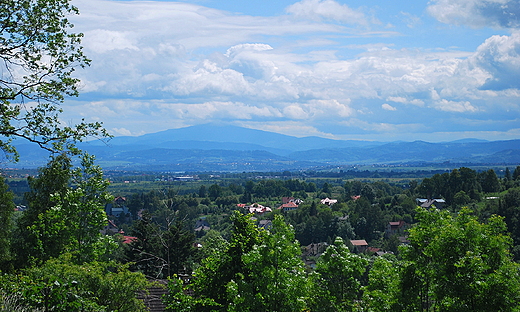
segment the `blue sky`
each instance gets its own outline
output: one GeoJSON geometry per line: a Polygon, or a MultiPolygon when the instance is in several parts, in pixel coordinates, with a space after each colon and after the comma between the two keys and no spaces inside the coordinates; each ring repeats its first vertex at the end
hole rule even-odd
{"type": "Polygon", "coordinates": [[[82,14],[71,18],[77,32],[84,32],[83,46],[93,65],[75,72],[81,80],[80,97],[66,100],[64,122],[73,122],[81,117],[89,121],[102,121],[112,135],[138,135],[206,123],[222,123],[298,136],[318,136],[337,139],[428,141],[435,142],[469,138],[503,140],[520,138],[520,1],[497,0],[365,1],[304,0],[300,1],[221,1],[211,0],[189,1],[144,1],[72,0],[82,14]]]}

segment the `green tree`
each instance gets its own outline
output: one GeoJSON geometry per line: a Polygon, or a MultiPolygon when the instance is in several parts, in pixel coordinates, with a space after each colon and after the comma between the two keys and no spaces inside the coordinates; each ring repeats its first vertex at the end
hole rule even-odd
{"type": "Polygon", "coordinates": [[[167,276],[170,277],[174,274],[178,274],[182,272],[186,266],[189,259],[193,256],[194,250],[193,245],[195,240],[195,236],[192,230],[187,230],[185,227],[185,223],[178,219],[176,219],[163,234],[162,242],[164,250],[163,257],[165,258],[167,266],[167,276]]]}
{"type": "Polygon", "coordinates": [[[12,228],[12,218],[14,211],[15,206],[13,202],[13,193],[8,190],[8,186],[5,182],[4,178],[0,177],[0,247],[0,267],[0,271],[4,271],[8,270],[11,265],[12,256],[11,252],[12,228]]]}
{"type": "Polygon", "coordinates": [[[299,244],[295,239],[293,229],[285,223],[282,216],[277,215],[272,222],[272,226],[268,230],[260,232],[260,242],[250,251],[242,256],[245,267],[245,274],[239,275],[227,285],[228,293],[231,304],[228,311],[278,311],[282,312],[303,311],[306,307],[311,287],[301,256],[299,244]]]}
{"type": "Polygon", "coordinates": [[[40,169],[40,175],[36,178],[29,180],[31,190],[26,197],[29,203],[29,207],[21,218],[18,226],[20,233],[18,240],[19,245],[15,247],[21,261],[22,266],[31,263],[40,264],[49,259],[57,257],[63,252],[68,251],[74,254],[78,263],[94,260],[108,253],[110,248],[115,246],[115,242],[111,238],[101,235],[100,231],[107,222],[103,206],[113,198],[106,190],[109,182],[103,178],[102,169],[94,164],[94,157],[86,154],[82,156],[80,167],[72,168],[70,159],[65,153],[52,158],[47,167],[40,169]]]}
{"type": "Polygon", "coordinates": [[[146,211],[144,211],[141,218],[135,221],[132,227],[131,235],[137,238],[126,247],[126,261],[130,263],[130,267],[132,270],[141,272],[147,276],[153,278],[161,278],[164,265],[163,259],[158,253],[162,248],[160,237],[160,230],[158,225],[152,221],[152,216],[146,211]]]}
{"type": "Polygon", "coordinates": [[[354,311],[355,301],[361,298],[361,280],[366,269],[368,261],[360,256],[352,253],[350,251],[341,238],[337,236],[333,245],[329,246],[319,259],[316,265],[316,279],[315,284],[317,289],[315,299],[313,311],[354,311]]]}
{"type": "Polygon", "coordinates": [[[517,180],[519,179],[520,175],[520,166],[517,166],[513,172],[512,179],[516,181],[517,180]]]}
{"type": "Polygon", "coordinates": [[[56,195],[63,194],[67,191],[72,175],[71,171],[72,167],[70,158],[63,154],[52,157],[45,167],[39,168],[37,177],[28,177],[30,191],[24,195],[28,203],[28,208],[23,213],[18,221],[17,232],[14,238],[13,251],[17,258],[15,263],[17,267],[22,267],[26,266],[31,262],[42,263],[52,257],[57,257],[64,248],[67,243],[68,237],[61,231],[55,232],[45,229],[55,227],[54,221],[42,218],[43,216],[57,204],[56,195]],[[40,228],[39,234],[32,230],[37,223],[40,228]]]}
{"type": "Polygon", "coordinates": [[[239,279],[249,275],[249,269],[244,261],[243,256],[252,250],[260,241],[260,231],[254,222],[250,219],[250,215],[244,215],[237,211],[234,211],[231,217],[232,225],[231,236],[229,244],[226,249],[217,252],[210,257],[203,260],[200,267],[195,272],[195,278],[193,284],[193,288],[198,296],[212,300],[220,306],[222,311],[227,311],[230,305],[227,286],[231,281],[239,279]]]}
{"type": "Polygon", "coordinates": [[[20,294],[19,305],[30,307],[31,311],[61,311],[66,312],[75,311],[79,312],[89,311],[94,312],[101,311],[142,312],[147,311],[142,301],[136,298],[137,291],[144,291],[149,284],[144,276],[140,273],[130,272],[127,266],[112,262],[93,262],[80,265],[74,264],[70,254],[65,254],[56,259],[52,259],[46,262],[42,266],[30,268],[19,275],[5,275],[0,277],[0,294],[20,294]]]}
{"type": "Polygon", "coordinates": [[[404,263],[401,280],[401,301],[403,310],[412,311],[517,311],[520,306],[518,265],[512,261],[509,250],[512,241],[506,233],[506,226],[501,217],[493,216],[485,223],[479,223],[467,208],[463,208],[455,218],[445,211],[417,209],[418,225],[410,229],[410,245],[401,248],[401,253],[404,263]]]}
{"type": "Polygon", "coordinates": [[[0,76],[0,135],[4,137],[0,142],[0,148],[18,159],[18,155],[11,143],[12,139],[23,138],[49,150],[58,151],[64,148],[74,150],[74,143],[88,136],[108,136],[100,123],[88,123],[84,121],[74,126],[64,126],[59,118],[62,111],[60,105],[66,96],[77,96],[78,80],[71,75],[76,68],[88,65],[89,61],[83,53],[80,40],[83,34],[70,33],[72,26],[66,16],[79,13],[77,8],[71,5],[69,0],[5,0],[0,3],[0,58],[2,65],[0,76]]]}
{"type": "MultiPolygon", "coordinates": [[[[56,201],[57,203],[52,209],[47,211],[42,217],[42,219],[47,218],[54,221],[56,226],[50,228],[50,230],[59,231],[64,229],[68,235],[69,242],[67,247],[68,251],[75,255],[77,263],[89,262],[94,260],[98,260],[102,256],[110,252],[110,248],[113,243],[110,238],[103,235],[100,232],[107,223],[107,218],[104,209],[105,205],[114,199],[107,190],[109,184],[108,180],[104,178],[101,167],[94,164],[95,156],[84,154],[81,159],[80,167],[74,168],[72,172],[71,186],[64,193],[51,195],[51,199],[56,201]]],[[[34,230],[39,233],[40,229],[35,225],[34,230]]]]}
{"type": "Polygon", "coordinates": [[[397,260],[384,257],[377,257],[375,258],[368,274],[368,285],[364,287],[363,298],[363,304],[367,309],[368,311],[377,312],[395,311],[398,299],[399,285],[399,267],[397,260]]]}
{"type": "Polygon", "coordinates": [[[499,192],[500,190],[500,182],[494,170],[490,169],[484,172],[483,172],[479,175],[480,177],[480,182],[482,187],[482,191],[488,193],[499,192]]]}

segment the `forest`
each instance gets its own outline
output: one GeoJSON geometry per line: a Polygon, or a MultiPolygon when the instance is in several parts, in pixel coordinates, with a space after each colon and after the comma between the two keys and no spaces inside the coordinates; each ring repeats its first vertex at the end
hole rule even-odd
{"type": "Polygon", "coordinates": [[[13,176],[7,169],[2,170],[0,185],[0,311],[148,311],[144,301],[150,288],[163,286],[168,291],[159,299],[169,311],[520,311],[520,165],[498,174],[493,169],[477,170],[462,166],[449,172],[423,173],[418,179],[393,180],[384,173],[335,172],[305,175],[282,172],[275,178],[253,172],[222,176],[218,173],[172,181],[159,178],[142,184],[134,183],[145,175],[124,177],[125,173],[107,173],[97,164],[95,157],[78,149],[78,143],[93,138],[105,141],[112,137],[100,122],[82,119],[77,123],[62,120],[63,104],[66,98],[78,96],[81,85],[74,71],[91,65],[80,44],[84,34],[72,32],[73,25],[68,18],[80,12],[69,0],[5,0],[0,3],[0,149],[8,164],[21,158],[15,142],[28,142],[50,153],[48,162],[33,174],[13,176]]]}
{"type": "Polygon", "coordinates": [[[167,311],[506,311],[520,310],[519,280],[520,232],[517,221],[520,211],[520,165],[513,169],[506,168],[500,178],[493,169],[478,171],[464,167],[417,180],[411,179],[405,187],[402,181],[363,181],[359,179],[297,178],[287,175],[276,178],[231,175],[202,180],[179,181],[163,187],[126,194],[109,192],[110,183],[92,156],[83,155],[79,164],[63,154],[51,158],[48,164],[26,180],[27,188],[20,188],[21,181],[4,179],[0,201],[2,226],[0,251],[3,306],[14,311],[147,311],[139,294],[161,280],[167,280],[168,293],[163,299],[167,311]],[[437,203],[428,206],[418,199],[437,199],[437,203]],[[25,193],[15,195],[8,186],[12,184],[25,193]],[[390,223],[403,226],[392,232],[390,223]]]}

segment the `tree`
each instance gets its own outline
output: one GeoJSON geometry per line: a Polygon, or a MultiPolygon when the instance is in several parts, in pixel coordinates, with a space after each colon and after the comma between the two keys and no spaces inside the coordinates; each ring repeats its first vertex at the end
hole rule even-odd
{"type": "Polygon", "coordinates": [[[512,177],[512,179],[516,181],[517,180],[519,179],[520,175],[520,166],[517,166],[514,171],[512,177]]]}
{"type": "Polygon", "coordinates": [[[130,264],[130,268],[135,271],[139,271],[148,276],[154,278],[160,278],[164,267],[163,259],[161,257],[158,253],[162,248],[160,238],[160,230],[158,225],[152,221],[152,216],[146,211],[144,211],[141,218],[135,221],[133,225],[131,234],[137,238],[129,244],[126,250],[126,259],[130,264]]]}
{"type": "Polygon", "coordinates": [[[463,208],[455,218],[446,211],[428,210],[418,207],[417,212],[418,225],[410,229],[410,245],[401,247],[401,255],[404,261],[401,279],[401,303],[405,311],[428,311],[432,310],[447,311],[517,311],[520,306],[518,264],[512,261],[509,250],[512,241],[506,233],[506,226],[501,217],[493,216],[485,223],[478,222],[469,209],[463,208]]]}
{"type": "MultiPolygon", "coordinates": [[[[9,294],[15,294],[20,295],[18,305],[31,307],[23,311],[61,311],[65,312],[74,311],[101,311],[142,312],[147,311],[142,301],[135,297],[138,291],[143,291],[150,285],[141,273],[130,272],[126,266],[112,261],[104,262],[93,262],[80,265],[72,263],[71,254],[65,254],[56,259],[49,260],[41,266],[28,269],[19,275],[4,275],[0,277],[0,295],[9,294]]],[[[0,308],[3,311],[22,311],[21,309],[5,310],[0,308]]]]}
{"type": "Polygon", "coordinates": [[[15,206],[13,202],[13,193],[8,190],[8,186],[5,182],[4,178],[0,178],[0,246],[0,263],[1,271],[8,269],[9,263],[12,259],[11,251],[10,249],[11,245],[12,233],[12,224],[11,219],[14,212],[15,206]]]}
{"type": "Polygon", "coordinates": [[[316,284],[318,296],[316,296],[315,309],[318,311],[352,311],[354,308],[355,300],[360,298],[361,292],[361,279],[366,269],[368,261],[360,256],[352,253],[350,251],[341,238],[337,236],[333,245],[329,246],[319,259],[316,265],[316,284]]]}
{"type": "Polygon", "coordinates": [[[113,198],[106,190],[108,186],[108,181],[104,179],[101,168],[94,165],[94,157],[86,154],[82,156],[80,167],[72,169],[71,160],[65,153],[52,158],[46,167],[40,169],[40,176],[28,180],[31,190],[26,196],[29,206],[20,219],[18,227],[20,232],[17,241],[16,250],[20,259],[19,265],[24,266],[30,263],[40,264],[51,258],[56,258],[65,251],[75,254],[77,263],[94,260],[109,252],[106,248],[115,247],[115,242],[109,238],[101,235],[100,231],[107,221],[103,206],[113,198]]]}
{"type": "MultiPolygon", "coordinates": [[[[59,194],[53,194],[50,198],[58,203],[41,218],[47,218],[61,224],[68,235],[69,242],[67,248],[76,258],[76,263],[82,263],[97,260],[103,255],[110,251],[105,249],[111,245],[111,239],[102,235],[100,231],[107,223],[107,218],[104,209],[105,205],[114,199],[107,190],[110,182],[104,178],[101,167],[94,164],[95,157],[84,153],[81,159],[80,167],[74,168],[72,172],[71,186],[63,193],[59,194]]],[[[63,228],[59,227],[50,227],[59,230],[63,228]]]]}
{"type": "Polygon", "coordinates": [[[75,68],[87,66],[90,62],[84,55],[80,44],[82,35],[69,32],[73,25],[67,20],[67,15],[78,14],[78,9],[70,4],[70,0],[3,0],[0,5],[0,58],[1,62],[0,81],[0,133],[5,139],[0,141],[0,147],[17,161],[18,155],[11,143],[14,138],[23,138],[48,150],[57,151],[65,149],[75,151],[74,143],[88,136],[109,136],[100,123],[88,123],[83,120],[75,126],[64,126],[59,119],[62,110],[60,106],[66,96],[78,96],[78,80],[72,76],[75,68]]]}
{"type": "Polygon", "coordinates": [[[298,242],[295,240],[293,228],[285,223],[282,216],[276,215],[270,229],[259,233],[260,240],[256,246],[242,257],[246,269],[243,275],[239,275],[227,285],[229,295],[231,303],[229,311],[273,311],[288,312],[305,310],[311,284],[307,277],[298,242]]]}
{"type": "Polygon", "coordinates": [[[488,193],[496,192],[500,191],[500,182],[494,170],[493,169],[489,169],[488,171],[483,172],[479,175],[481,180],[482,191],[488,193]]]}
{"type": "MultiPolygon", "coordinates": [[[[65,194],[69,186],[69,182],[72,177],[71,170],[72,166],[70,158],[63,154],[51,157],[46,167],[39,168],[37,177],[28,177],[28,183],[31,190],[24,195],[28,203],[28,208],[23,213],[18,221],[17,232],[14,238],[13,250],[17,257],[15,264],[19,267],[27,266],[31,262],[41,263],[53,257],[57,257],[64,248],[67,242],[68,237],[61,232],[46,231],[46,228],[57,226],[52,221],[41,217],[57,204],[56,198],[51,197],[60,194],[65,194]],[[37,223],[40,229],[39,233],[32,230],[37,223]]],[[[61,223],[63,220],[57,220],[61,223]]]]}
{"type": "Polygon", "coordinates": [[[393,260],[383,257],[376,257],[374,260],[368,275],[368,285],[364,287],[363,300],[364,305],[368,308],[368,311],[379,312],[393,311],[396,307],[398,296],[397,296],[399,289],[399,267],[396,262],[398,260],[393,260]]]}
{"type": "Polygon", "coordinates": [[[221,311],[227,311],[230,302],[227,290],[227,286],[232,280],[239,279],[249,275],[247,266],[242,257],[249,252],[260,242],[259,229],[254,222],[250,219],[250,215],[244,215],[237,211],[234,211],[231,217],[232,225],[231,237],[226,249],[220,251],[202,261],[201,265],[195,272],[195,278],[193,282],[193,288],[197,296],[210,299],[222,307],[221,311]]]}

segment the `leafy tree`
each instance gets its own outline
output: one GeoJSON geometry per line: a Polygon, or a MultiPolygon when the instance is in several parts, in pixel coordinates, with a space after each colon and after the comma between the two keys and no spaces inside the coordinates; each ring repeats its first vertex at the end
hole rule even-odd
{"type": "Polygon", "coordinates": [[[71,160],[67,155],[62,154],[52,158],[47,167],[40,169],[40,175],[36,178],[29,180],[31,190],[26,197],[29,202],[29,207],[20,219],[18,227],[20,231],[16,248],[22,267],[32,261],[36,264],[40,264],[47,260],[58,256],[65,251],[69,251],[75,255],[78,263],[94,260],[108,253],[110,248],[115,246],[115,242],[109,238],[101,235],[100,231],[107,222],[103,206],[113,198],[106,190],[108,186],[108,181],[104,179],[101,168],[94,165],[94,157],[86,154],[82,157],[80,167],[72,169],[71,160]]]}
{"type": "Polygon", "coordinates": [[[71,170],[72,166],[70,158],[63,154],[52,157],[46,166],[39,169],[38,176],[34,178],[29,176],[28,180],[30,191],[24,195],[28,203],[28,208],[23,213],[18,222],[17,232],[14,238],[15,242],[13,246],[17,259],[15,264],[19,267],[27,266],[30,262],[34,261],[41,263],[52,257],[57,257],[64,248],[67,243],[68,238],[62,231],[54,232],[45,230],[46,228],[55,227],[54,220],[44,219],[41,217],[58,203],[55,196],[58,194],[65,194],[68,188],[72,175],[71,170]],[[38,224],[41,230],[40,233],[34,232],[34,226],[38,224]]]}
{"type": "Polygon", "coordinates": [[[329,246],[319,259],[316,265],[316,283],[317,292],[314,310],[319,311],[354,311],[355,301],[361,297],[361,280],[366,269],[368,261],[360,256],[352,253],[350,251],[341,238],[337,236],[333,245],[329,246]]]}
{"type": "Polygon", "coordinates": [[[30,307],[31,311],[40,309],[44,311],[61,311],[65,312],[74,311],[111,311],[142,312],[146,311],[143,302],[136,298],[136,293],[144,290],[149,284],[143,274],[130,272],[126,266],[112,262],[93,262],[80,265],[73,264],[72,255],[66,254],[56,259],[49,260],[41,266],[31,268],[18,275],[5,275],[0,278],[0,293],[22,294],[18,304],[30,307]]]}
{"type": "Polygon", "coordinates": [[[484,172],[483,172],[479,175],[480,177],[480,182],[482,189],[483,192],[489,193],[496,192],[500,191],[500,182],[494,170],[490,169],[484,172]]]}
{"type": "Polygon", "coordinates": [[[210,199],[214,201],[217,198],[221,196],[222,192],[222,188],[217,184],[214,184],[210,186],[208,190],[210,199]]]}
{"type": "Polygon", "coordinates": [[[222,307],[223,312],[227,310],[230,304],[226,286],[232,281],[249,275],[249,269],[244,261],[243,256],[252,250],[260,241],[259,229],[251,219],[249,215],[244,215],[236,210],[231,217],[232,227],[230,242],[226,249],[216,252],[214,255],[203,260],[201,265],[195,272],[195,278],[193,283],[193,287],[197,295],[203,298],[211,299],[222,307]]]}
{"type": "MultiPolygon", "coordinates": [[[[51,228],[48,230],[56,229],[55,231],[65,230],[68,235],[69,242],[67,248],[76,258],[77,263],[81,263],[99,259],[103,255],[109,252],[106,248],[110,248],[112,244],[111,239],[102,235],[100,231],[106,225],[107,220],[104,208],[106,204],[112,201],[113,197],[108,193],[107,188],[110,182],[104,178],[101,167],[94,164],[95,157],[86,154],[82,156],[80,167],[75,168],[72,172],[71,187],[68,188],[65,193],[52,195],[51,199],[56,201],[57,203],[53,208],[42,215],[42,219],[48,218],[54,221],[57,226],[51,228]]],[[[39,232],[37,225],[34,231],[39,232]]]]}
{"type": "Polygon", "coordinates": [[[83,53],[80,43],[82,35],[69,32],[73,25],[67,20],[67,15],[78,14],[77,8],[71,5],[69,0],[3,0],[0,5],[0,58],[2,65],[0,77],[0,135],[6,138],[0,142],[0,148],[18,159],[16,149],[10,144],[13,138],[22,138],[35,143],[48,150],[58,151],[65,148],[74,150],[74,142],[80,141],[87,136],[109,136],[99,123],[88,123],[84,121],[74,126],[64,126],[58,118],[62,110],[60,106],[66,96],[77,96],[78,79],[72,77],[75,68],[88,66],[89,61],[83,53]]]}
{"type": "Polygon", "coordinates": [[[0,267],[0,271],[4,271],[9,269],[12,258],[10,247],[11,247],[12,231],[12,215],[14,214],[14,210],[15,206],[13,202],[13,193],[8,190],[8,186],[3,178],[0,178],[0,247],[0,267]]]}
{"type": "Polygon", "coordinates": [[[419,221],[418,225],[410,229],[410,245],[402,247],[401,255],[405,262],[401,279],[401,301],[403,310],[412,311],[420,310],[425,311],[435,310],[446,311],[516,311],[520,306],[518,265],[512,261],[508,249],[512,241],[506,233],[506,226],[501,217],[492,216],[487,223],[479,223],[467,208],[463,208],[457,216],[453,217],[446,211],[430,210],[418,208],[417,217],[419,221]]]}
{"type": "Polygon", "coordinates": [[[269,230],[260,232],[260,242],[250,251],[242,256],[247,274],[241,275],[227,285],[229,297],[232,303],[228,311],[278,311],[282,312],[303,311],[306,307],[306,303],[309,296],[310,282],[305,271],[298,242],[294,239],[294,232],[290,226],[285,223],[282,216],[276,215],[269,230]]]}
{"type": "Polygon", "coordinates": [[[377,257],[375,258],[368,274],[368,285],[364,287],[363,298],[363,304],[369,311],[378,312],[383,312],[395,310],[398,298],[399,284],[399,267],[396,260],[385,257],[377,257]]]}

